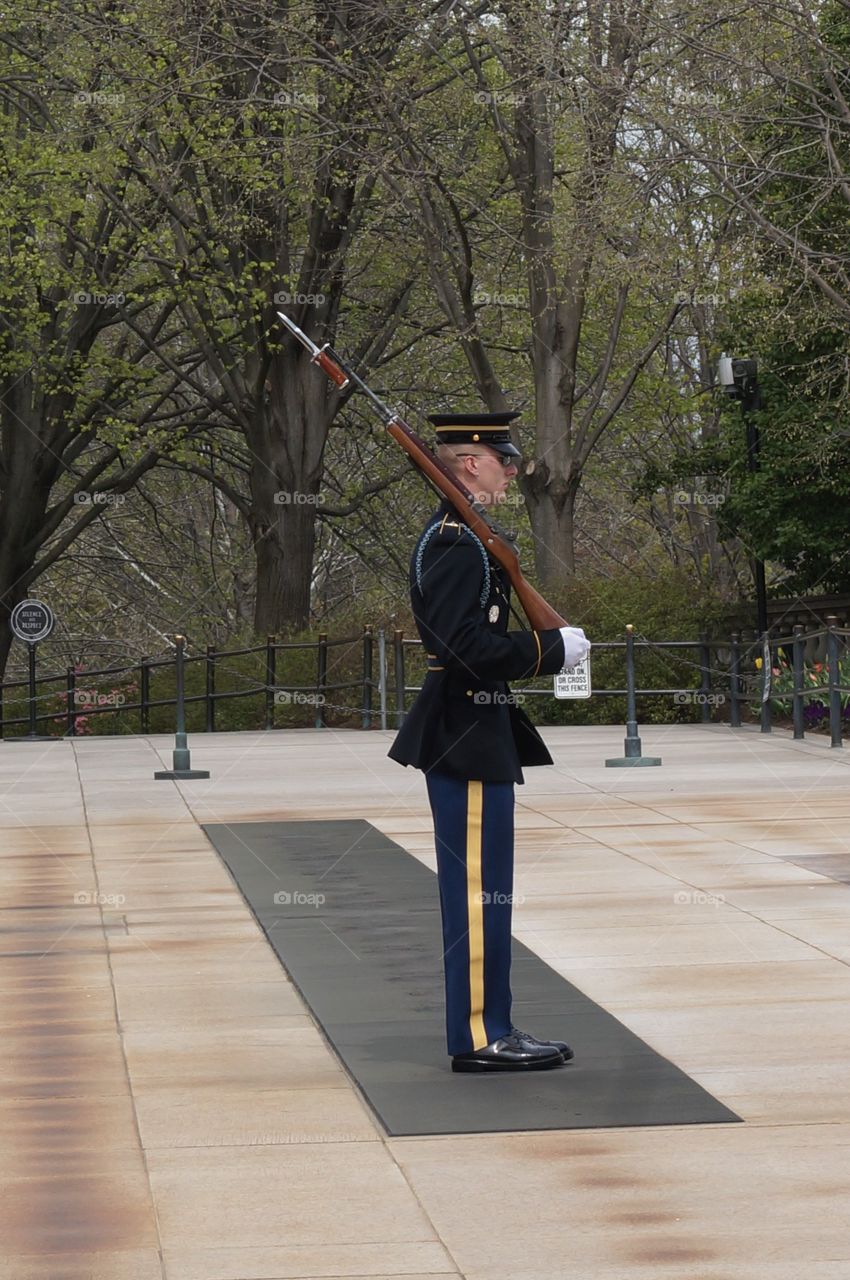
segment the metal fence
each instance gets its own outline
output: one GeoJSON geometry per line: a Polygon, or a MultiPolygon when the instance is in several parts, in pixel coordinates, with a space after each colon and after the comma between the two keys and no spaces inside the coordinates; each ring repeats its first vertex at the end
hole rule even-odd
{"type": "MultiPolygon", "coordinates": [[[[839,628],[831,617],[824,628],[807,632],[798,624],[789,636],[749,637],[734,632],[729,639],[655,640],[631,633],[623,639],[593,643],[592,658],[605,653],[623,653],[622,686],[593,689],[593,698],[669,698],[698,708],[702,723],[710,723],[728,708],[728,724],[740,728],[744,707],[759,707],[761,732],[771,732],[777,707],[788,706],[794,738],[806,736],[806,707],[823,694],[823,720],[828,719],[831,745],[842,746],[842,723],[850,714],[850,661],[845,657],[850,628],[839,628]],[[636,653],[663,655],[679,670],[686,670],[692,683],[647,687],[637,684],[636,653]],[[804,664],[807,653],[824,653],[820,674],[804,664]]],[[[216,731],[216,707],[223,701],[256,699],[256,728],[274,729],[278,705],[307,704],[315,728],[327,727],[329,711],[338,712],[364,729],[398,727],[421,684],[408,680],[411,655],[422,655],[422,643],[398,630],[366,627],[361,635],[330,639],[325,632],[312,641],[282,641],[270,635],[264,644],[230,650],[207,649],[185,657],[186,667],[202,667],[202,692],[186,693],[185,704],[203,704],[202,731],[216,731]],[[260,654],[261,680],[240,676],[245,688],[217,689],[218,675],[230,659],[260,654]],[[290,685],[279,680],[281,658],[293,652],[315,654],[311,682],[290,685]],[[334,680],[334,655],[345,649],[350,662],[353,648],[360,651],[357,676],[334,680]],[[354,692],[355,702],[342,700],[354,692]]],[[[136,718],[130,732],[149,734],[152,709],[176,707],[175,697],[151,697],[151,678],[156,671],[175,670],[175,652],[166,656],[141,658],[138,662],[81,671],[70,667],[60,674],[38,674],[28,697],[19,691],[29,689],[26,679],[0,683],[0,738],[25,725],[33,737],[39,728],[52,729],[56,736],[75,736],[81,716],[115,715],[136,718]],[[82,686],[121,676],[139,690],[137,699],[117,705],[78,697],[82,686]],[[27,702],[26,714],[6,715],[8,697],[27,702]],[[57,711],[55,702],[64,701],[64,711],[57,711]]],[[[512,689],[522,700],[553,700],[551,683],[512,689]]]]}

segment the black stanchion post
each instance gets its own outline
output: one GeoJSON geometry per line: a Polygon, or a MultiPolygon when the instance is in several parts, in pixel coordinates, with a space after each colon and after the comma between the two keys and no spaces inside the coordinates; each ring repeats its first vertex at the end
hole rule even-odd
{"type": "Polygon", "coordinates": [[[614,767],[661,766],[661,757],[643,757],[641,753],[641,741],[637,730],[636,708],[634,650],[634,627],[630,623],[626,628],[626,670],[627,712],[626,735],[624,742],[624,757],[605,759],[605,767],[614,767]]]}
{"type": "Polygon", "coordinates": [[[378,681],[379,691],[380,724],[381,730],[386,730],[387,726],[387,666],[385,629],[382,625],[378,630],[378,657],[379,677],[378,681]]]}
{"type": "Polygon", "coordinates": [[[701,678],[700,690],[701,696],[700,707],[702,723],[709,723],[711,719],[710,709],[711,689],[710,649],[706,633],[700,633],[700,656],[701,678]]]}
{"type": "Polygon", "coordinates": [[[363,636],[363,706],[362,729],[371,729],[372,706],[372,627],[365,626],[363,636]]]}
{"type": "Polygon", "coordinates": [[[75,710],[76,688],[76,670],[72,667],[66,667],[66,709],[67,723],[66,732],[67,736],[75,736],[76,732],[76,719],[75,710]]]}
{"type": "Polygon", "coordinates": [[[28,689],[29,711],[29,738],[37,737],[36,702],[37,698],[36,687],[36,644],[28,644],[28,689]]]}
{"type": "Polygon", "coordinates": [[[396,707],[396,729],[400,728],[404,719],[405,711],[405,667],[403,633],[402,629],[394,629],[394,664],[396,707]]]}
{"type": "Polygon", "coordinates": [[[320,633],[318,638],[317,694],[316,714],[314,723],[316,728],[326,728],[325,706],[326,700],[328,646],[326,633],[320,633]]]}
{"type": "Polygon", "coordinates": [[[154,779],[170,779],[210,778],[209,770],[192,770],[185,725],[185,695],[184,656],[185,637],[178,635],[175,640],[176,720],[175,745],[173,752],[173,766],[171,770],[155,771],[154,779]]]}
{"type": "Polygon", "coordinates": [[[148,657],[143,657],[140,662],[140,726],[142,734],[148,734],[150,725],[149,709],[150,693],[150,670],[148,657]]]}
{"type": "Polygon", "coordinates": [[[36,655],[37,643],[33,641],[27,641],[28,653],[28,733],[17,741],[49,741],[54,740],[51,735],[39,734],[37,727],[37,694],[36,671],[36,655]]]}
{"type": "Polygon", "coordinates": [[[206,651],[205,682],[205,712],[206,732],[215,732],[215,647],[207,644],[206,651]]]}
{"type": "Polygon", "coordinates": [[[803,688],[804,662],[804,643],[801,637],[804,630],[803,626],[799,624],[793,627],[792,663],[793,683],[794,688],[792,702],[793,732],[794,739],[803,739],[805,734],[804,721],[803,688]]]}
{"type": "Polygon", "coordinates": [[[839,640],[836,629],[837,617],[831,614],[827,618],[827,650],[830,730],[831,739],[830,748],[842,748],[841,704],[839,658],[839,640]]]}
{"type": "Polygon", "coordinates": [[[730,671],[730,727],[736,728],[741,726],[740,705],[740,634],[733,631],[731,638],[730,671]]]}
{"type": "Polygon", "coordinates": [[[265,670],[265,730],[274,729],[274,705],[276,674],[276,658],[275,635],[268,635],[266,645],[265,670]]]}

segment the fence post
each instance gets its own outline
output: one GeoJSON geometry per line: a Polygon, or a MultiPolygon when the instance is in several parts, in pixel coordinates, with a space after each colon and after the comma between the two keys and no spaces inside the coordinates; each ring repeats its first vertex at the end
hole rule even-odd
{"type": "Polygon", "coordinates": [[[66,736],[76,736],[75,719],[76,721],[75,711],[76,673],[74,667],[66,667],[66,703],[67,723],[66,736]]]}
{"type": "Polygon", "coordinates": [[[207,644],[206,649],[205,678],[205,730],[210,733],[215,731],[215,646],[207,644]]]}
{"type": "Polygon", "coordinates": [[[326,697],[325,692],[327,684],[327,633],[319,633],[318,640],[317,665],[317,697],[316,712],[314,724],[317,729],[326,727],[325,705],[326,697]]]}
{"type": "Polygon", "coordinates": [[[839,660],[839,642],[836,630],[837,616],[827,615],[827,650],[828,672],[829,709],[831,748],[842,748],[841,702],[839,660]]]}
{"type": "Polygon", "coordinates": [[[769,631],[761,634],[762,648],[762,675],[761,732],[767,734],[772,731],[772,716],[770,704],[770,700],[772,689],[772,656],[770,646],[769,631]]]}
{"type": "Polygon", "coordinates": [[[740,707],[740,636],[739,632],[733,632],[731,636],[730,679],[730,727],[737,728],[741,726],[740,707]]]}
{"type": "Polygon", "coordinates": [[[386,648],[386,639],[384,627],[380,626],[378,633],[379,665],[379,697],[381,730],[385,730],[387,726],[387,671],[386,648]]]}
{"type": "Polygon", "coordinates": [[[140,729],[142,734],[148,734],[150,725],[149,705],[150,695],[150,670],[149,666],[150,658],[142,657],[140,664],[140,729]]]}
{"type": "Polygon", "coordinates": [[[605,759],[605,767],[652,766],[660,766],[662,762],[659,757],[641,757],[641,741],[637,731],[636,710],[634,647],[634,627],[629,623],[626,627],[626,670],[627,712],[626,735],[624,742],[624,757],[605,759]]]}
{"type": "Polygon", "coordinates": [[[394,667],[396,702],[396,729],[401,727],[405,713],[405,665],[404,656],[403,633],[402,629],[394,629],[394,667]]]}
{"type": "Polygon", "coordinates": [[[37,703],[36,663],[37,642],[27,641],[28,653],[28,682],[29,720],[29,732],[18,741],[48,741],[55,740],[50,734],[38,734],[38,720],[37,703]]]}
{"type": "Polygon", "coordinates": [[[175,638],[175,675],[176,693],[175,697],[176,719],[175,746],[173,752],[173,765],[171,770],[155,771],[154,778],[158,780],[171,779],[210,778],[209,771],[192,769],[187,739],[185,721],[185,688],[184,653],[185,637],[178,634],[175,638]]]}
{"type": "Polygon", "coordinates": [[[367,729],[371,728],[372,709],[372,630],[371,626],[365,626],[363,636],[363,705],[362,728],[367,729]]]}
{"type": "Polygon", "coordinates": [[[793,734],[794,739],[803,739],[805,734],[804,719],[803,688],[803,651],[804,643],[801,638],[804,628],[801,624],[793,626],[792,665],[792,674],[794,690],[792,702],[793,734]]]}
{"type": "Polygon", "coordinates": [[[274,729],[274,700],[276,676],[276,661],[275,634],[267,635],[265,665],[265,730],[274,729]]]}
{"type": "Polygon", "coordinates": [[[711,685],[710,652],[707,635],[700,632],[700,655],[701,677],[700,691],[701,695],[701,723],[709,723],[711,719],[710,708],[711,685]]]}

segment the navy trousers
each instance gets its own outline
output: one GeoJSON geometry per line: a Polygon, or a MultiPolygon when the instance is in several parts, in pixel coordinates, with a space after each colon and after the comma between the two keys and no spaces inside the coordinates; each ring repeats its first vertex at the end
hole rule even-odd
{"type": "Polygon", "coordinates": [[[509,1032],[511,1025],[511,999],[510,982],[514,833],[514,784],[462,780],[430,770],[425,776],[434,822],[442,922],[448,1053],[452,1055],[476,1051],[509,1032]]]}

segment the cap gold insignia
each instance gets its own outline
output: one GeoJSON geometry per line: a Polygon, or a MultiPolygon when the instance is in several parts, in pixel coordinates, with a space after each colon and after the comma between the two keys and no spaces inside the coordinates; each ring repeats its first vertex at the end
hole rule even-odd
{"type": "Polygon", "coordinates": [[[499,606],[494,604],[490,608],[488,616],[491,623],[497,622],[499,617],[499,606]]]}

